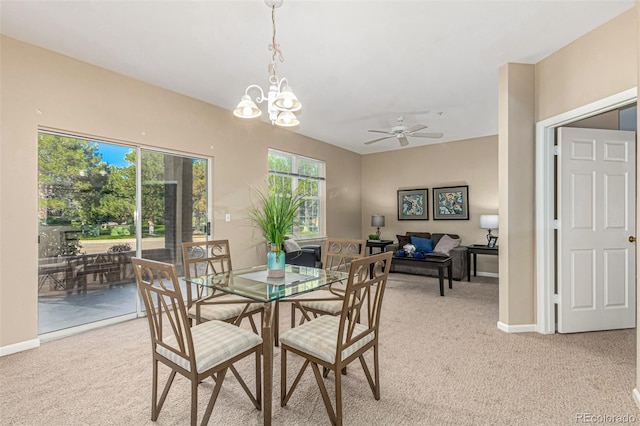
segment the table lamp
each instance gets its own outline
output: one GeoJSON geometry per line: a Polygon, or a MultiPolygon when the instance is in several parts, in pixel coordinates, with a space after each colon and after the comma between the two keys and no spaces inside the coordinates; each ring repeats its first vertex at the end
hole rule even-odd
{"type": "Polygon", "coordinates": [[[488,229],[487,239],[488,243],[492,235],[491,230],[499,228],[499,219],[498,215],[480,215],[480,229],[488,229]]]}
{"type": "Polygon", "coordinates": [[[377,227],[377,231],[376,233],[379,239],[380,236],[380,227],[384,227],[385,225],[385,216],[381,215],[372,215],[371,220],[371,226],[373,227],[377,227]]]}

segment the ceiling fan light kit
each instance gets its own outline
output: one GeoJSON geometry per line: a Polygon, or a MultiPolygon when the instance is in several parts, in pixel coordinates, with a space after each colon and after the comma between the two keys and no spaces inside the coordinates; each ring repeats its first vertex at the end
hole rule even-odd
{"type": "Polygon", "coordinates": [[[408,137],[436,138],[440,138],[444,135],[438,132],[418,133],[417,132],[428,127],[427,125],[421,124],[417,124],[409,128],[403,124],[405,117],[403,116],[397,116],[396,119],[399,124],[388,130],[370,129],[367,131],[374,133],[381,133],[389,135],[365,142],[365,146],[371,144],[394,137],[397,138],[401,146],[407,146],[409,143],[408,137]]]}
{"type": "Polygon", "coordinates": [[[291,127],[299,125],[299,121],[294,113],[300,110],[303,107],[290,87],[286,78],[279,79],[277,75],[277,64],[276,57],[283,63],[283,57],[279,45],[276,40],[275,9],[282,5],[283,0],[265,0],[266,5],[272,9],[272,42],[269,46],[269,50],[273,52],[269,68],[269,89],[266,97],[260,86],[253,84],[248,86],[238,105],[233,112],[234,116],[241,118],[255,118],[261,116],[262,112],[255,103],[267,102],[267,111],[272,124],[284,127],[291,127]],[[254,101],[248,93],[253,89],[257,90],[259,94],[254,101]]]}

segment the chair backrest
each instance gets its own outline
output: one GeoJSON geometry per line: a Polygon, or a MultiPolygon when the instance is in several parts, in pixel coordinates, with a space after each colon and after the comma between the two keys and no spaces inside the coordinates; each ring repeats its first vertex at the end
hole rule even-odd
{"type": "Polygon", "coordinates": [[[393,252],[385,252],[359,259],[354,259],[351,263],[343,301],[338,334],[336,359],[342,359],[340,354],[354,345],[363,346],[357,342],[363,339],[367,342],[377,340],[382,302],[390,269],[393,252]]]}
{"type": "Polygon", "coordinates": [[[146,310],[151,334],[152,353],[162,353],[175,364],[181,365],[190,364],[190,371],[196,371],[194,349],[189,319],[184,303],[175,266],[171,264],[135,257],[131,259],[138,286],[138,288],[146,310]]]}
{"type": "Polygon", "coordinates": [[[352,260],[365,257],[366,245],[366,241],[359,239],[327,238],[322,251],[322,268],[347,272],[349,271],[349,266],[352,260]]]}
{"type": "MultiPolygon", "coordinates": [[[[184,267],[185,279],[195,278],[203,275],[228,272],[232,270],[232,266],[230,252],[230,248],[228,240],[214,240],[208,241],[186,242],[182,243],[182,255],[184,267]]],[[[188,284],[186,287],[187,291],[187,306],[191,307],[194,301],[203,297],[204,286],[196,286],[195,290],[197,294],[193,295],[193,286],[188,284]]]]}

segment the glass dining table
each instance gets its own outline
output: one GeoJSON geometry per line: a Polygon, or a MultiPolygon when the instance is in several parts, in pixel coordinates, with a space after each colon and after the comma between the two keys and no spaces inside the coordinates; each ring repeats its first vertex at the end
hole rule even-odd
{"type": "Polygon", "coordinates": [[[279,299],[316,290],[320,288],[349,278],[347,273],[316,268],[291,265],[285,265],[285,278],[269,278],[267,274],[266,265],[251,268],[235,270],[223,273],[207,275],[187,280],[187,282],[231,294],[242,296],[264,304],[264,312],[262,328],[263,350],[263,403],[264,425],[270,425],[272,416],[273,384],[273,304],[279,299]]]}

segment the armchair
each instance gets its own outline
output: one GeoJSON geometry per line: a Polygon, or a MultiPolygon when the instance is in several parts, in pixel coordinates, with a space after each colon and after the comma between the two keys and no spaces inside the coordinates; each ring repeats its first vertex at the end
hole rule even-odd
{"type": "Polygon", "coordinates": [[[313,267],[321,267],[321,245],[311,245],[299,246],[296,241],[290,238],[286,238],[283,244],[285,255],[285,263],[298,266],[313,267]]]}

